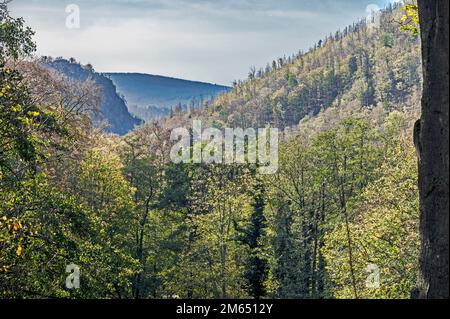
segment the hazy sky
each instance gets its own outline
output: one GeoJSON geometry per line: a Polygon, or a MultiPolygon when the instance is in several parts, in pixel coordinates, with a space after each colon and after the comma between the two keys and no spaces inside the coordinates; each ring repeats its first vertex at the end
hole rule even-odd
{"type": "Polygon", "coordinates": [[[97,70],[103,72],[138,72],[163,75],[229,85],[233,79],[245,78],[251,66],[263,66],[275,58],[308,48],[324,36],[368,15],[366,8],[370,3],[382,7],[390,0],[73,0],[69,1],[53,0],[14,0],[9,7],[13,16],[23,16],[28,24],[37,32],[35,38],[38,45],[38,54],[55,56],[74,57],[83,63],[92,63],[97,70]],[[80,29],[70,29],[66,27],[66,7],[70,4],[76,4],[80,9],[80,29]]]}

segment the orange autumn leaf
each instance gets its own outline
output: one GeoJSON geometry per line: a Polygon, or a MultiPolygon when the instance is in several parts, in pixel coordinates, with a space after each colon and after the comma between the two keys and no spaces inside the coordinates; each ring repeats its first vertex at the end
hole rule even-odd
{"type": "Polygon", "coordinates": [[[13,230],[16,232],[20,230],[21,228],[21,227],[20,223],[15,223],[13,227],[13,230]]]}

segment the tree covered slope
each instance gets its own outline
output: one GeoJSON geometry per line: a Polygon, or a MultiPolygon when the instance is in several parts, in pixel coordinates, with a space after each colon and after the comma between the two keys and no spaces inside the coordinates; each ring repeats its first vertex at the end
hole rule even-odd
{"type": "Polygon", "coordinates": [[[88,80],[92,80],[100,87],[102,94],[102,99],[99,111],[101,112],[91,117],[94,123],[99,124],[106,121],[107,125],[105,131],[120,135],[124,135],[134,129],[134,127],[142,124],[142,120],[130,114],[126,104],[122,97],[118,94],[114,84],[109,78],[102,74],[96,72],[91,65],[83,66],[76,62],[58,58],[59,59],[48,59],[45,63],[50,67],[60,72],[70,79],[83,82],[88,80]]]}
{"type": "MultiPolygon", "coordinates": [[[[336,32],[321,40],[306,52],[300,52],[290,57],[277,59],[270,63],[264,68],[250,70],[248,79],[244,81],[236,81],[231,92],[222,95],[203,111],[196,112],[195,116],[202,118],[204,122],[220,126],[252,127],[269,123],[280,128],[295,126],[305,117],[317,115],[320,111],[333,106],[339,107],[351,104],[369,108],[380,106],[386,111],[411,107],[411,100],[417,101],[421,88],[421,72],[420,41],[418,37],[401,30],[399,26],[403,13],[400,6],[390,6],[381,12],[378,25],[373,25],[363,20],[336,32]]],[[[189,122],[189,116],[185,115],[174,119],[175,122],[184,121],[189,122]]]]}

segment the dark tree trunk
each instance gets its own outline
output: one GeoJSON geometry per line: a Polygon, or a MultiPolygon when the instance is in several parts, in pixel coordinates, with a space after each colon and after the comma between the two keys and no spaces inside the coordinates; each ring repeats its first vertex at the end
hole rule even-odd
{"type": "Polygon", "coordinates": [[[419,298],[449,298],[449,174],[449,79],[449,0],[418,0],[421,31],[424,81],[424,87],[422,103],[422,118],[416,123],[415,138],[419,156],[419,177],[421,224],[420,228],[422,248],[420,259],[419,298]]]}

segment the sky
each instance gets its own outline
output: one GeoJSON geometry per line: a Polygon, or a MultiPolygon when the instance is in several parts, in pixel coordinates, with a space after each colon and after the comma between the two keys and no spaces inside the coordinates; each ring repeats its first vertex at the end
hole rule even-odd
{"type": "Polygon", "coordinates": [[[98,72],[139,72],[227,85],[235,79],[244,79],[252,66],[263,67],[269,62],[279,57],[308,49],[325,36],[369,14],[374,6],[383,7],[391,0],[70,0],[13,0],[9,6],[12,16],[25,18],[26,23],[36,31],[35,39],[37,43],[39,55],[74,57],[83,64],[92,63],[98,72]],[[79,8],[79,28],[75,27],[74,11],[65,12],[72,3],[79,8]]]}

